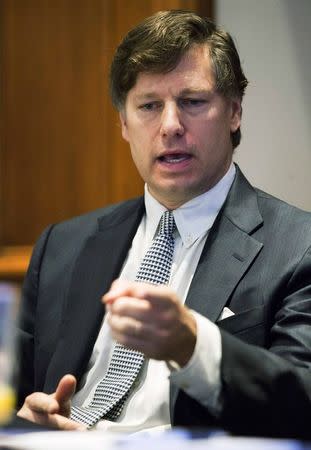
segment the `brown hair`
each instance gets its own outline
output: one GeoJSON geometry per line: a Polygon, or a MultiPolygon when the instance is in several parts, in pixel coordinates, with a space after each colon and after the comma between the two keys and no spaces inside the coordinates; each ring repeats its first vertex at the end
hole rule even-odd
{"type": "MultiPolygon", "coordinates": [[[[130,30],[116,50],[111,66],[110,75],[110,91],[113,104],[119,111],[123,108],[129,91],[135,84],[139,73],[143,72],[160,73],[165,73],[173,70],[190,47],[195,44],[207,44],[212,63],[217,91],[228,98],[237,97],[242,99],[248,82],[243,72],[237,50],[230,34],[220,29],[209,19],[187,10],[173,10],[169,11],[160,11],[144,20],[134,28],[130,30]]],[[[239,145],[241,137],[240,128],[231,135],[233,148],[239,145]]]]}

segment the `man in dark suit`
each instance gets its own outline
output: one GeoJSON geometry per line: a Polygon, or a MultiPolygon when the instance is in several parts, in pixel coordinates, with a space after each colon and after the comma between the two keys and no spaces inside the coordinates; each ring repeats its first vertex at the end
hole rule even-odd
{"type": "Polygon", "coordinates": [[[144,197],[108,207],[48,228],[36,245],[25,282],[20,331],[21,367],[20,400],[25,401],[19,412],[20,417],[65,429],[84,429],[82,422],[70,419],[71,406],[86,408],[92,401],[96,387],[107,371],[115,341],[143,353],[146,361],[126,400],[119,417],[114,421],[100,418],[97,428],[133,431],[165,428],[172,425],[220,427],[241,434],[305,437],[308,433],[311,410],[310,378],[311,352],[311,216],[251,186],[232,160],[233,149],[240,143],[241,102],[247,84],[232,37],[208,20],[186,11],[172,11],[155,14],[129,32],[117,50],[111,68],[111,98],[119,111],[123,136],[129,143],[134,161],[146,184],[144,197]],[[172,210],[176,226],[174,255],[169,286],[158,286],[134,281],[140,263],[156,232],[161,215],[165,210],[172,210]]]}

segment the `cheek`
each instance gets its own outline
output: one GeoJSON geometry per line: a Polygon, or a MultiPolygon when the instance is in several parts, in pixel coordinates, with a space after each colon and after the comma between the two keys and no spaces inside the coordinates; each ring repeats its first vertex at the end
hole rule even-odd
{"type": "Polygon", "coordinates": [[[230,128],[224,126],[216,120],[215,124],[210,122],[203,127],[195,130],[193,135],[194,139],[194,144],[197,149],[200,159],[206,163],[210,164],[213,161],[221,160],[227,155],[230,150],[231,153],[231,139],[230,128]]]}
{"type": "Polygon", "coordinates": [[[132,158],[137,169],[141,176],[145,179],[148,166],[148,162],[147,155],[146,151],[144,150],[144,146],[142,142],[140,141],[138,142],[131,142],[130,145],[131,152],[132,158]]]}
{"type": "Polygon", "coordinates": [[[220,143],[223,142],[229,142],[231,133],[231,123],[229,119],[226,115],[219,115],[215,114],[214,118],[208,124],[206,128],[206,132],[207,138],[220,143]]]}
{"type": "Polygon", "coordinates": [[[200,126],[197,126],[192,129],[192,135],[196,145],[199,149],[203,148],[207,151],[211,151],[217,143],[221,137],[222,133],[221,128],[216,121],[209,121],[204,124],[200,126]]]}
{"type": "Polygon", "coordinates": [[[128,137],[129,137],[128,141],[131,149],[132,155],[134,160],[141,161],[146,161],[150,158],[153,151],[154,140],[152,136],[153,136],[151,131],[148,127],[148,129],[142,125],[143,126],[128,127],[128,137]]]}

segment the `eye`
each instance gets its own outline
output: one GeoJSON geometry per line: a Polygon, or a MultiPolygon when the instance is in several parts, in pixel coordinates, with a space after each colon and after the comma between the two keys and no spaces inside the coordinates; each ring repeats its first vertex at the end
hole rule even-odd
{"type": "Polygon", "coordinates": [[[203,105],[207,103],[208,102],[204,99],[198,98],[182,98],[180,101],[181,105],[184,107],[198,107],[203,105]]]}
{"type": "Polygon", "coordinates": [[[143,111],[153,111],[159,108],[159,102],[156,102],[155,101],[151,102],[145,103],[139,106],[139,109],[143,111]]]}

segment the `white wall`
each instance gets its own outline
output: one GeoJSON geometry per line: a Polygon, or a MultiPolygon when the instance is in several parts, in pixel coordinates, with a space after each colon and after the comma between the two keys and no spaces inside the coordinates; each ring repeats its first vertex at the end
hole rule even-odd
{"type": "Polygon", "coordinates": [[[237,148],[235,159],[253,184],[291,203],[311,211],[311,24],[311,0],[216,0],[216,19],[219,25],[224,27],[235,38],[246,76],[250,82],[244,98],[241,145],[237,148]]]}

